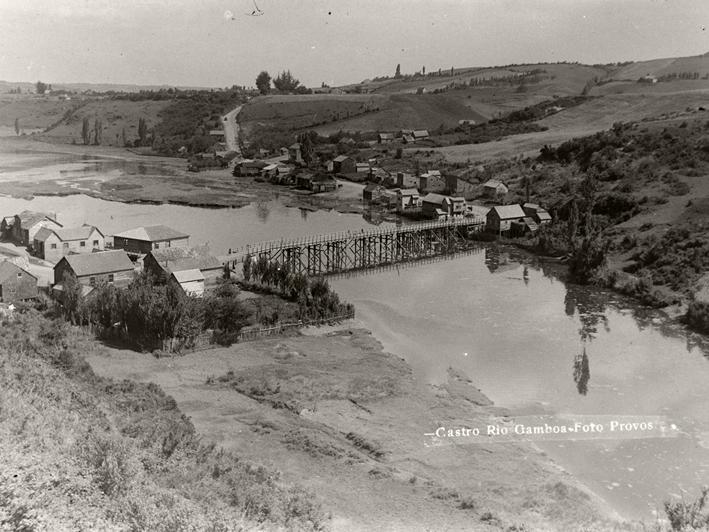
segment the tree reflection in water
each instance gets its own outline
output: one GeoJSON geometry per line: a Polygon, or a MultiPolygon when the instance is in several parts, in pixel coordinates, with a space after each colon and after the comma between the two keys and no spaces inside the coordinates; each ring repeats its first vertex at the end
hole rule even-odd
{"type": "Polygon", "coordinates": [[[565,299],[565,311],[568,316],[573,316],[577,313],[581,325],[579,332],[581,343],[581,351],[573,358],[573,377],[579,394],[587,396],[590,377],[590,366],[588,352],[588,347],[597,334],[599,326],[603,327],[606,332],[610,332],[606,311],[606,298],[604,294],[596,293],[592,290],[578,285],[568,284],[565,299]]]}
{"type": "Polygon", "coordinates": [[[255,203],[256,212],[257,216],[262,223],[266,223],[270,214],[270,208],[267,202],[260,201],[255,203]]]}

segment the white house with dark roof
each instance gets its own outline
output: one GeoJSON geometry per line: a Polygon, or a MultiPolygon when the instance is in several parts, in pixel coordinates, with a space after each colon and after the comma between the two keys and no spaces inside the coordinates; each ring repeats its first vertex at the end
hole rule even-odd
{"type": "Polygon", "coordinates": [[[158,249],[174,247],[189,247],[189,235],[185,234],[163,225],[156,225],[154,226],[140,227],[119,233],[113,236],[113,246],[118,249],[122,249],[129,253],[141,255],[147,254],[154,249],[158,249]]]}
{"type": "Polygon", "coordinates": [[[105,237],[99,229],[90,225],[84,225],[80,227],[66,228],[57,228],[43,227],[35,234],[33,244],[36,255],[45,260],[56,263],[64,256],[71,254],[88,253],[105,250],[105,237]]]}

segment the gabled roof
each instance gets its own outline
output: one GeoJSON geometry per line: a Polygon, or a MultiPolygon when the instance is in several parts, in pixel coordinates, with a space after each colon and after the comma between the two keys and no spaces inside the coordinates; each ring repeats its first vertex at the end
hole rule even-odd
{"type": "Polygon", "coordinates": [[[379,138],[382,139],[388,139],[393,140],[394,138],[394,134],[392,133],[379,133],[379,138]]]}
{"type": "Polygon", "coordinates": [[[12,262],[4,260],[0,262],[0,282],[13,278],[16,278],[18,273],[22,273],[23,272],[36,280],[38,278],[26,270],[21,268],[12,262]]]}
{"type": "Polygon", "coordinates": [[[488,215],[494,211],[498,216],[501,220],[522,218],[526,217],[526,215],[519,204],[514,204],[512,205],[496,206],[492,208],[488,215]]]}
{"type": "Polygon", "coordinates": [[[188,238],[189,235],[179,232],[169,227],[162,225],[140,227],[119,233],[113,236],[116,237],[152,242],[176,239],[188,238]]]}
{"type": "Polygon", "coordinates": [[[346,160],[350,159],[351,158],[345,155],[340,155],[333,159],[334,162],[343,162],[346,160]]]}
{"type": "Polygon", "coordinates": [[[421,177],[441,177],[441,172],[438,170],[430,170],[421,175],[423,176],[421,177]]]}
{"type": "Polygon", "coordinates": [[[416,196],[420,195],[418,189],[414,188],[410,188],[408,189],[401,189],[400,192],[401,196],[416,195],[416,196]]]}
{"type": "Polygon", "coordinates": [[[273,164],[268,164],[268,165],[263,167],[262,169],[265,171],[276,170],[278,169],[278,164],[276,163],[271,163],[273,164]]]}
{"type": "Polygon", "coordinates": [[[269,165],[265,162],[261,160],[256,160],[254,161],[245,161],[241,163],[241,167],[262,169],[269,165]]]}
{"type": "Polygon", "coordinates": [[[430,193],[422,198],[422,201],[426,203],[442,204],[448,200],[448,197],[446,196],[434,193],[430,193]]]}
{"type": "Polygon", "coordinates": [[[536,211],[536,214],[540,221],[545,220],[552,220],[552,218],[550,214],[545,210],[541,209],[536,211]]]}
{"type": "Polygon", "coordinates": [[[98,228],[88,225],[84,225],[80,227],[51,229],[46,227],[41,228],[34,237],[36,240],[44,242],[51,234],[55,234],[61,241],[66,241],[85,240],[89,238],[94,231],[96,231],[103,236],[104,236],[98,228]]]}
{"type": "Polygon", "coordinates": [[[301,144],[296,142],[297,143],[292,144],[289,148],[290,149],[299,149],[301,148],[301,144]]]}
{"type": "Polygon", "coordinates": [[[115,250],[93,253],[66,255],[55,267],[55,271],[62,262],[66,261],[77,276],[82,276],[102,274],[123,271],[129,271],[134,269],[133,264],[124,250],[115,250]]]}
{"type": "Polygon", "coordinates": [[[223,267],[221,262],[204,248],[180,248],[176,247],[153,250],[149,253],[155,260],[165,271],[170,272],[193,269],[206,270],[219,269],[223,267]]]}
{"type": "Polygon", "coordinates": [[[199,269],[191,269],[187,270],[176,271],[172,272],[172,276],[178,283],[182,283],[196,281],[204,281],[205,279],[203,275],[199,269]]]}
{"type": "Polygon", "coordinates": [[[482,186],[487,187],[489,187],[496,188],[501,185],[507,187],[504,183],[498,180],[494,179],[490,179],[482,186]]]}
{"type": "Polygon", "coordinates": [[[55,223],[60,227],[63,226],[57,222],[52,217],[45,213],[35,212],[26,210],[17,215],[20,219],[21,227],[26,229],[31,227],[41,221],[45,219],[49,220],[55,223]]]}
{"type": "Polygon", "coordinates": [[[540,206],[537,204],[526,202],[528,203],[523,204],[523,208],[527,208],[532,209],[536,211],[536,210],[540,209],[540,206]]]}
{"type": "Polygon", "coordinates": [[[417,130],[413,131],[413,136],[414,138],[425,137],[429,136],[429,132],[426,130],[417,130]]]}
{"type": "Polygon", "coordinates": [[[412,142],[414,141],[414,137],[411,135],[403,135],[403,140],[406,142],[412,142]]]}

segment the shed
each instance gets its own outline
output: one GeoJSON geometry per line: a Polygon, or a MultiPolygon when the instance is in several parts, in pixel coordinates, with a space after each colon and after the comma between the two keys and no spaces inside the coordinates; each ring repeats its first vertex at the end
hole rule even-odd
{"type": "Polygon", "coordinates": [[[381,144],[386,144],[394,142],[394,134],[392,133],[379,133],[378,136],[378,142],[381,144]]]}
{"type": "Polygon", "coordinates": [[[333,171],[336,173],[353,173],[357,171],[354,159],[345,155],[341,155],[333,159],[333,171]]]}
{"type": "Polygon", "coordinates": [[[551,216],[547,210],[534,203],[526,203],[522,206],[526,215],[532,218],[537,224],[541,225],[551,223],[552,219],[551,216]]]}
{"type": "Polygon", "coordinates": [[[144,269],[154,275],[169,278],[170,274],[177,271],[198,269],[204,277],[205,285],[207,289],[215,287],[223,274],[223,265],[219,259],[210,254],[207,246],[196,248],[168,248],[151,251],[144,259],[144,269]]]}
{"type": "Polygon", "coordinates": [[[311,190],[316,193],[323,192],[329,192],[333,191],[337,189],[337,182],[335,178],[331,176],[327,175],[315,177],[311,182],[311,190]]]}
{"type": "Polygon", "coordinates": [[[204,296],[205,286],[205,279],[202,273],[199,269],[191,269],[172,272],[169,282],[174,286],[178,287],[185,295],[200,298],[204,296]]]}
{"type": "Polygon", "coordinates": [[[100,282],[114,283],[117,287],[126,287],[134,278],[134,264],[123,249],[86,254],[66,255],[54,266],[54,277],[55,283],[61,283],[66,275],[72,275],[81,285],[94,286],[100,282]]]}
{"type": "Polygon", "coordinates": [[[189,235],[182,233],[164,225],[156,225],[140,227],[119,233],[113,236],[114,244],[114,248],[118,248],[134,254],[146,254],[154,249],[174,247],[188,247],[189,241],[189,235]]]}

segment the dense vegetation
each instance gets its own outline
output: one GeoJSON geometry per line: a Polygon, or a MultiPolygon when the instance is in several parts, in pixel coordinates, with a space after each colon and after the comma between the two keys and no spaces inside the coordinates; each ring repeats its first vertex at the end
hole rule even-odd
{"type": "Polygon", "coordinates": [[[291,272],[286,265],[280,265],[275,262],[269,262],[262,256],[256,261],[248,254],[243,265],[243,275],[246,282],[252,282],[278,290],[282,296],[298,304],[298,318],[302,320],[319,320],[348,315],[354,315],[354,307],[350,304],[341,302],[337,293],[332,290],[327,281],[321,277],[310,278],[304,274],[291,272]]]}
{"type": "Polygon", "coordinates": [[[216,143],[214,138],[209,136],[209,129],[221,129],[221,118],[224,113],[245,102],[248,93],[243,88],[234,86],[230,89],[220,90],[197,90],[163,89],[155,91],[142,91],[135,93],[114,93],[110,96],[115,99],[127,99],[132,101],[153,100],[172,100],[170,104],[160,113],[161,122],[155,126],[149,135],[144,135],[137,141],[140,146],[149,145],[160,154],[174,156],[179,154],[181,148],[185,147],[188,153],[201,153],[216,143]]]}
{"type": "Polygon", "coordinates": [[[149,530],[153,531],[200,530],[226,531],[251,529],[325,530],[328,520],[309,492],[282,483],[277,472],[246,462],[233,454],[201,442],[191,422],[178,409],[174,400],[155,385],[126,381],[118,382],[95,375],[80,353],[90,353],[100,347],[60,321],[52,320],[32,308],[0,323],[0,451],[4,461],[0,473],[0,528],[4,530],[149,530]]]}
{"type": "Polygon", "coordinates": [[[206,330],[213,331],[214,341],[229,344],[235,341],[241,329],[249,323],[249,314],[238,297],[238,290],[233,282],[225,280],[220,283],[215,291],[204,298],[186,296],[180,289],[162,279],[155,278],[144,272],[135,279],[127,289],[120,289],[111,284],[101,284],[87,297],[81,296],[80,287],[68,275],[64,282],[66,295],[64,299],[63,312],[72,322],[91,325],[99,337],[125,342],[134,347],[151,350],[162,349],[165,341],[177,340],[179,346],[189,347],[196,337],[206,330]]]}

